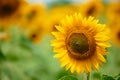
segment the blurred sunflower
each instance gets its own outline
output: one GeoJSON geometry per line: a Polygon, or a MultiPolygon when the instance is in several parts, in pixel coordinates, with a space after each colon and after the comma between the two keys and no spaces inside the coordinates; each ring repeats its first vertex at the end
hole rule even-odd
{"type": "Polygon", "coordinates": [[[11,25],[11,24],[16,22],[15,18],[19,17],[18,16],[19,11],[20,12],[22,7],[26,4],[28,3],[24,0],[0,0],[0,23],[2,26],[11,25]]]}
{"type": "Polygon", "coordinates": [[[103,4],[102,4],[101,0],[89,0],[89,2],[84,3],[80,5],[80,8],[81,14],[85,16],[86,17],[92,16],[96,17],[102,12],[103,8],[103,4]]]}
{"type": "Polygon", "coordinates": [[[77,73],[81,73],[85,71],[86,72],[91,72],[92,68],[94,68],[98,70],[100,64],[101,64],[106,61],[104,57],[104,55],[108,54],[108,52],[106,50],[107,47],[111,47],[110,46],[109,42],[108,42],[110,38],[109,33],[109,29],[104,26],[106,25],[98,24],[98,20],[94,20],[93,17],[89,17],[88,19],[84,18],[79,14],[76,14],[72,16],[67,16],[66,18],[62,20],[59,26],[56,26],[56,27],[58,30],[58,32],[54,32],[52,33],[55,37],[56,39],[52,41],[52,46],[54,46],[54,52],[57,52],[54,57],[59,58],[59,60],[61,64],[62,68],[64,66],[66,66],[66,70],[70,69],[72,73],[76,71],[77,73]]]}
{"type": "Polygon", "coordinates": [[[35,24],[30,24],[32,25],[28,27],[30,28],[26,29],[25,33],[26,31],[27,36],[33,43],[37,44],[41,41],[43,36],[45,32],[45,29],[42,24],[34,23],[35,24]]]}
{"type": "Polygon", "coordinates": [[[8,41],[10,39],[10,35],[6,32],[0,32],[0,41],[8,41]]]}
{"type": "Polygon", "coordinates": [[[116,46],[120,46],[120,25],[116,25],[114,26],[110,26],[111,31],[112,35],[112,40],[115,45],[116,46]]]}
{"type": "Polygon", "coordinates": [[[114,22],[116,25],[116,22],[119,22],[117,23],[118,25],[120,20],[120,4],[119,6],[120,2],[120,1],[116,2],[113,2],[108,5],[108,7],[106,15],[107,17],[109,22],[113,24],[114,22]]]}
{"type": "Polygon", "coordinates": [[[73,14],[78,11],[77,7],[76,6],[71,4],[71,6],[69,3],[68,5],[56,6],[52,7],[48,13],[49,21],[48,20],[49,24],[48,22],[49,26],[48,24],[50,33],[52,31],[56,31],[57,29],[56,30],[55,25],[58,25],[61,19],[63,18],[67,15],[69,15],[73,14]]]}
{"type": "Polygon", "coordinates": [[[39,4],[32,4],[34,5],[30,5],[23,9],[23,16],[21,20],[21,26],[25,28],[26,27],[28,27],[32,24],[37,21],[38,22],[39,21],[41,23],[46,23],[44,22],[45,18],[45,7],[39,4]]]}

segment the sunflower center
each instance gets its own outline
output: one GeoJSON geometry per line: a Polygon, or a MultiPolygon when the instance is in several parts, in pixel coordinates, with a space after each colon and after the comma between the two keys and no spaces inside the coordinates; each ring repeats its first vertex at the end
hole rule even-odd
{"type": "Polygon", "coordinates": [[[120,40],[120,30],[117,35],[119,40],[120,40]]]}
{"type": "Polygon", "coordinates": [[[33,19],[37,13],[35,10],[33,10],[28,14],[27,18],[28,16],[28,19],[33,19]]]}
{"type": "Polygon", "coordinates": [[[12,11],[12,7],[9,5],[5,5],[2,7],[2,11],[6,13],[11,13],[12,11]]]}
{"type": "Polygon", "coordinates": [[[90,7],[90,8],[87,12],[88,17],[89,16],[93,14],[95,9],[95,7],[94,6],[90,7]]]}
{"type": "Polygon", "coordinates": [[[0,17],[2,18],[6,17],[10,17],[10,16],[14,15],[15,11],[16,13],[21,3],[21,0],[0,0],[0,17]]]}
{"type": "Polygon", "coordinates": [[[17,5],[15,4],[16,5],[8,4],[3,4],[5,5],[1,5],[0,8],[0,15],[1,17],[8,16],[12,14],[17,10],[18,6],[18,3],[17,5]]]}
{"type": "Polygon", "coordinates": [[[36,38],[37,36],[38,35],[34,34],[33,33],[32,38],[36,38]]]}
{"type": "Polygon", "coordinates": [[[120,8],[116,10],[116,12],[119,16],[120,15],[120,8]]]}
{"type": "Polygon", "coordinates": [[[83,54],[89,50],[89,46],[87,37],[82,33],[73,33],[70,37],[69,42],[68,43],[70,47],[74,52],[79,54],[83,54]]]}

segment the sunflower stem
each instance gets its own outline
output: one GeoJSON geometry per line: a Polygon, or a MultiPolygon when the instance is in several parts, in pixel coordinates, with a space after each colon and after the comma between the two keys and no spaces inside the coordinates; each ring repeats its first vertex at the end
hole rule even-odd
{"type": "Polygon", "coordinates": [[[88,72],[87,75],[87,80],[90,80],[90,72],[88,72]]]}

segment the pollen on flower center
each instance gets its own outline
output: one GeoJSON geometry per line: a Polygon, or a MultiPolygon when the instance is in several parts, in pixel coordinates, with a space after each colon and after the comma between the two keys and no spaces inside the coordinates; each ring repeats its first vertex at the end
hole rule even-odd
{"type": "Polygon", "coordinates": [[[70,36],[68,43],[68,44],[72,50],[73,51],[76,53],[81,54],[83,54],[89,50],[89,46],[87,37],[82,33],[74,33],[71,35],[70,36]]]}

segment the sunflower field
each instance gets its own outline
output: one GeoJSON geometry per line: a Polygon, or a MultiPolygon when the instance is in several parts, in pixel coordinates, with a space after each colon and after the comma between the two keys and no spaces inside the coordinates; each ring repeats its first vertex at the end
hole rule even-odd
{"type": "Polygon", "coordinates": [[[0,80],[120,80],[120,0],[0,0],[0,80]]]}

